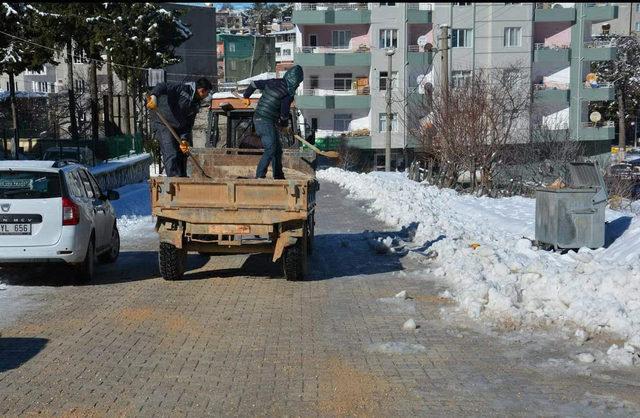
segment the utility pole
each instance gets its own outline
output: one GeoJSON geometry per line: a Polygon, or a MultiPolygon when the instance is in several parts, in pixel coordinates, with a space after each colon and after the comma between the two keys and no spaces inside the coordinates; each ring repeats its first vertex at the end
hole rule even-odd
{"type": "Polygon", "coordinates": [[[391,172],[391,143],[392,121],[391,99],[392,95],[392,57],[395,53],[395,49],[389,47],[385,52],[388,57],[388,67],[386,89],[386,135],[385,158],[385,172],[391,172]]]}
{"type": "Polygon", "coordinates": [[[441,34],[440,32],[439,47],[439,52],[441,52],[441,67],[440,67],[442,83],[443,92],[447,92],[449,84],[449,77],[448,70],[449,66],[448,47],[448,33],[449,27],[445,24],[440,26],[441,34]]]}

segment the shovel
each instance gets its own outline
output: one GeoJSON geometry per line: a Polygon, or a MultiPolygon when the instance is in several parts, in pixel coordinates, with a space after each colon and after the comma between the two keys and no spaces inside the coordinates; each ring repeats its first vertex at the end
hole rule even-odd
{"type": "Polygon", "coordinates": [[[329,158],[339,158],[339,156],[338,152],[334,151],[323,151],[318,148],[307,141],[300,136],[296,134],[292,135],[298,140],[316,152],[317,154],[325,156],[329,158]]]}
{"type": "MultiPolygon", "coordinates": [[[[180,138],[173,128],[167,121],[162,114],[158,111],[154,109],[153,111],[167,128],[170,132],[179,145],[182,144],[180,138]]],[[[206,173],[196,158],[188,150],[186,155],[191,158],[194,164],[201,172],[204,177],[211,179],[211,177],[206,173]]]]}

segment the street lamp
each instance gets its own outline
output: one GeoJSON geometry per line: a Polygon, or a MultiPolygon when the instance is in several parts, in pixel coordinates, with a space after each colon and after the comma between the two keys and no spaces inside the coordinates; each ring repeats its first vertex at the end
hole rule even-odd
{"type": "Polygon", "coordinates": [[[391,172],[391,141],[392,119],[391,99],[392,77],[392,57],[395,53],[395,48],[388,48],[384,51],[388,58],[388,70],[387,74],[386,97],[386,134],[385,157],[385,172],[391,172]]]}

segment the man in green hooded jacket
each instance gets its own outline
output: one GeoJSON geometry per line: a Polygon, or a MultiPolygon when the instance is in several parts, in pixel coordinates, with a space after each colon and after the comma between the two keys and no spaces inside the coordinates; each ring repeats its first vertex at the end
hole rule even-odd
{"type": "Polygon", "coordinates": [[[273,179],[285,179],[282,164],[282,147],[277,127],[284,128],[288,127],[290,107],[296,90],[303,79],[303,69],[297,64],[287,71],[282,79],[257,80],[252,82],[243,95],[247,102],[253,92],[257,89],[262,90],[262,95],[256,107],[253,120],[256,132],[260,137],[264,149],[264,153],[258,165],[256,172],[256,178],[265,178],[270,163],[272,163],[273,179]]]}

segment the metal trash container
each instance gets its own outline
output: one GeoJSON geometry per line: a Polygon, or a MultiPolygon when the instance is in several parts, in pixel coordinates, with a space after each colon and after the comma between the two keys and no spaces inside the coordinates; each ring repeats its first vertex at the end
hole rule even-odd
{"type": "Polygon", "coordinates": [[[549,188],[540,188],[536,190],[536,214],[535,237],[538,244],[550,245],[555,248],[574,249],[584,247],[595,249],[604,246],[605,240],[605,208],[607,200],[607,190],[597,162],[575,162],[569,164],[569,180],[566,188],[555,189],[549,188]]]}

